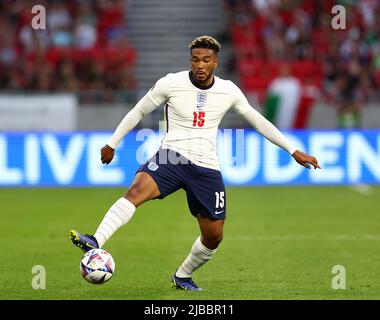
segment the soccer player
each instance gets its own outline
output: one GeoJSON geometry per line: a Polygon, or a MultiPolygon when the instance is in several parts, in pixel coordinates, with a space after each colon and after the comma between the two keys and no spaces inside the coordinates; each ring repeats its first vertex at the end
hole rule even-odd
{"type": "Polygon", "coordinates": [[[216,153],[217,130],[222,117],[231,107],[248,121],[257,131],[270,141],[288,152],[299,164],[309,168],[320,168],[317,159],[296,149],[277,128],[252,107],[238,87],[231,81],[221,79],[213,74],[218,64],[218,52],[221,47],[217,40],[209,36],[200,36],[189,44],[191,70],[168,74],[159,80],[123,119],[110,139],[101,150],[101,160],[103,164],[108,164],[112,161],[116,148],[125,135],[135,127],[143,117],[165,103],[166,134],[157,153],[138,170],[132,183],[126,194],[114,203],[104,217],[94,235],[82,234],[75,230],[69,232],[72,242],[86,252],[93,248],[101,248],[116,231],[131,219],[137,207],[149,200],[162,199],[181,188],[185,190],[190,211],[197,219],[200,229],[200,235],[195,241],[188,256],[172,276],[173,287],[186,290],[201,290],[191,278],[193,272],[212,258],[223,238],[223,227],[226,214],[226,193],[216,153]]]}

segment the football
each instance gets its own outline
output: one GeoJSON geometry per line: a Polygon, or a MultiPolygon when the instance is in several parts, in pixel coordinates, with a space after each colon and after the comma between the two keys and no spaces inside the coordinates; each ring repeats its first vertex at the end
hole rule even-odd
{"type": "Polygon", "coordinates": [[[84,279],[91,283],[96,284],[101,284],[106,282],[110,280],[114,274],[115,268],[115,263],[113,258],[110,253],[103,249],[92,249],[84,254],[81,259],[80,264],[80,271],[84,279]]]}

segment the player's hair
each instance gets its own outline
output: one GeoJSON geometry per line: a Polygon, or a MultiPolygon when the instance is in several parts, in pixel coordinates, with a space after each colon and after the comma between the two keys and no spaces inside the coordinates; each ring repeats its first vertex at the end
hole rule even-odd
{"type": "Polygon", "coordinates": [[[217,54],[221,48],[221,46],[219,42],[216,39],[212,37],[207,35],[203,35],[203,36],[198,37],[191,42],[188,47],[190,48],[190,51],[195,48],[204,48],[211,49],[217,54]]]}

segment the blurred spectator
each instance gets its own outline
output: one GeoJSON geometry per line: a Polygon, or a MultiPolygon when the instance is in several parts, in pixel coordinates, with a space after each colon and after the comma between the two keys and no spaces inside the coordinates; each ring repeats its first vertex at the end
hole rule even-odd
{"type": "Polygon", "coordinates": [[[3,30],[0,34],[0,63],[3,65],[7,65],[11,64],[15,62],[17,58],[17,51],[14,43],[15,41],[15,33],[10,23],[4,17],[0,17],[0,30],[3,30]]]}
{"type": "Polygon", "coordinates": [[[72,19],[69,12],[68,8],[64,1],[53,0],[50,6],[50,7],[47,8],[48,12],[47,17],[47,27],[50,31],[54,33],[55,31],[60,29],[63,28],[68,28],[70,27],[72,23],[72,19]]]}
{"type": "Polygon", "coordinates": [[[279,129],[289,129],[294,127],[297,116],[301,94],[301,85],[297,78],[292,76],[290,68],[288,64],[283,64],[280,68],[280,74],[270,83],[268,91],[268,96],[264,109],[266,118],[275,124],[279,129]]]}
{"type": "Polygon", "coordinates": [[[358,61],[353,59],[347,65],[347,69],[340,73],[338,73],[334,83],[335,91],[333,102],[337,108],[338,115],[337,120],[337,126],[340,128],[360,128],[360,101],[363,101],[363,97],[361,97],[362,92],[360,91],[361,71],[362,73],[361,67],[358,61]]]}
{"type": "Polygon", "coordinates": [[[51,0],[41,0],[39,4],[44,5],[47,13],[47,30],[34,30],[31,26],[31,21],[33,17],[31,4],[27,1],[19,0],[5,0],[0,2],[0,27],[2,31],[0,35],[0,89],[4,91],[20,91],[31,90],[43,92],[50,92],[69,91],[79,93],[80,102],[116,102],[131,95],[119,95],[118,90],[127,91],[133,91],[136,87],[136,81],[134,75],[134,67],[137,56],[135,50],[127,39],[127,30],[125,6],[125,0],[96,1],[84,0],[71,0],[67,1],[51,0]]]}
{"type": "Polygon", "coordinates": [[[278,65],[286,63],[290,73],[299,80],[301,87],[300,107],[302,111],[294,121],[293,127],[305,127],[312,103],[318,95],[329,101],[337,110],[337,127],[360,127],[360,114],[363,103],[380,97],[377,91],[380,85],[380,0],[341,1],[327,0],[320,1],[314,0],[224,0],[225,8],[230,11],[228,15],[231,38],[234,45],[236,66],[243,89],[250,95],[255,94],[261,103],[270,102],[271,96],[267,95],[270,84],[278,75],[278,65]],[[335,4],[344,4],[346,11],[346,30],[334,30],[331,25],[332,14],[331,9],[335,4]]]}

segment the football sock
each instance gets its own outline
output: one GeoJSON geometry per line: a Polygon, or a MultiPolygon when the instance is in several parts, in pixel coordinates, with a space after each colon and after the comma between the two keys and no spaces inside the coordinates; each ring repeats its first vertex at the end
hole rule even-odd
{"type": "Polygon", "coordinates": [[[104,217],[95,234],[96,239],[100,248],[104,245],[107,240],[122,226],[126,224],[132,217],[136,209],[136,208],[130,201],[123,197],[122,197],[113,204],[104,217]]]}
{"type": "Polygon", "coordinates": [[[177,277],[182,278],[190,277],[193,272],[204,264],[211,259],[217,250],[218,249],[212,249],[214,250],[209,249],[202,244],[200,237],[199,236],[193,245],[190,253],[186,259],[177,271],[176,274],[177,277]]]}

